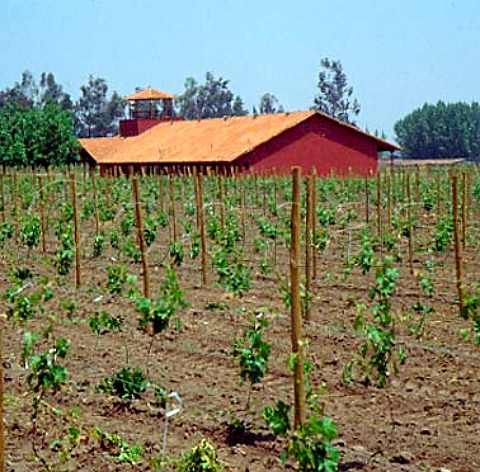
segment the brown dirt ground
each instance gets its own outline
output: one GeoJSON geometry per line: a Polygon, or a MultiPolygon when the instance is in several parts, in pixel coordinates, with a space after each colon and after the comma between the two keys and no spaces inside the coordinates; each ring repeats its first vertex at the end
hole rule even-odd
{"type": "MultiPolygon", "coordinates": [[[[71,454],[52,470],[83,470],[88,471],[153,470],[148,461],[161,455],[165,419],[164,412],[149,395],[126,406],[113,398],[93,390],[98,381],[125,365],[127,349],[129,364],[148,371],[149,376],[179,394],[184,402],[182,411],[171,419],[168,432],[168,455],[178,456],[203,436],[212,441],[228,470],[240,471],[293,470],[293,463],[280,464],[279,457],[285,450],[285,441],[273,436],[259,417],[260,409],[280,399],[292,401],[292,380],[287,367],[290,346],[289,313],[284,305],[275,273],[288,273],[287,255],[282,252],[269,276],[254,275],[252,289],[242,297],[232,297],[216,286],[213,270],[209,275],[209,287],[201,288],[199,267],[182,267],[177,271],[190,306],[179,315],[182,327],[160,335],[150,347],[151,337],[138,330],[134,303],[126,298],[104,294],[106,259],[86,263],[83,267],[83,287],[75,291],[72,272],[65,285],[52,287],[56,297],[47,310],[58,313],[54,335],[69,338],[72,346],[66,360],[70,378],[65,389],[45,400],[65,412],[77,405],[80,415],[73,422],[81,428],[81,438],[71,454]],[[250,412],[246,411],[248,387],[239,383],[238,367],[230,354],[232,341],[248,322],[245,311],[266,307],[270,325],[266,333],[272,347],[270,367],[265,379],[251,394],[250,412]],[[135,466],[114,463],[89,433],[96,426],[122,436],[129,444],[142,443],[145,459],[135,466]],[[97,340],[88,326],[88,320],[98,307],[124,319],[122,332],[101,334],[97,340]],[[229,426],[235,417],[250,424],[243,435],[230,434],[229,426]],[[69,318],[60,307],[60,300],[76,299],[76,312],[69,318]]],[[[323,389],[324,410],[338,425],[339,437],[336,443],[342,455],[340,471],[436,471],[443,467],[452,471],[473,472],[480,470],[480,415],[479,348],[459,337],[459,329],[469,327],[457,314],[452,258],[450,254],[444,266],[436,271],[436,291],[429,303],[435,308],[422,339],[417,339],[406,331],[403,317],[408,306],[417,300],[417,283],[403,263],[394,305],[399,339],[408,352],[408,359],[384,390],[355,383],[347,385],[342,380],[342,369],[361,343],[352,330],[357,301],[368,303],[368,290],[374,275],[362,276],[356,268],[345,281],[336,258],[339,254],[334,251],[320,260],[312,309],[313,322],[304,325],[304,334],[309,340],[308,353],[315,366],[312,376],[313,387],[323,389]]],[[[45,409],[35,430],[30,421],[32,397],[26,386],[26,372],[20,367],[21,327],[3,321],[5,382],[6,470],[18,472],[41,470],[42,466],[34,456],[31,445],[35,443],[48,463],[62,460],[47,447],[52,440],[65,433],[67,422],[45,409]]],[[[32,268],[35,274],[55,274],[37,253],[22,250],[16,253],[19,263],[32,268]]],[[[9,285],[7,274],[12,261],[12,253],[4,253],[1,274],[2,294],[9,285]]],[[[154,294],[163,277],[163,267],[152,267],[151,275],[154,294]]],[[[473,268],[478,262],[477,247],[473,246],[464,255],[473,268]]],[[[46,323],[46,315],[29,323],[29,329],[41,329],[46,323]]],[[[140,265],[131,265],[130,272],[140,274],[140,265]]]]}

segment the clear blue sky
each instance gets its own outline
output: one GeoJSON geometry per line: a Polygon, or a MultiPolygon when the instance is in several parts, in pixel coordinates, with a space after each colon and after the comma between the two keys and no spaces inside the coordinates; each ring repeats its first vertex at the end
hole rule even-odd
{"type": "Polygon", "coordinates": [[[0,89],[13,85],[25,69],[31,70],[37,79],[42,72],[53,72],[61,85],[76,98],[79,88],[91,74],[105,78],[111,90],[116,89],[122,96],[132,92],[136,86],[151,86],[174,93],[182,93],[185,79],[190,75],[202,81],[206,70],[230,80],[230,89],[242,97],[250,110],[264,92],[274,93],[287,110],[308,109],[315,95],[320,59],[327,56],[341,61],[355,95],[363,106],[358,124],[383,131],[392,139],[394,122],[425,102],[480,100],[480,0],[203,0],[136,0],[1,0],[2,26],[0,30],[0,89]]]}

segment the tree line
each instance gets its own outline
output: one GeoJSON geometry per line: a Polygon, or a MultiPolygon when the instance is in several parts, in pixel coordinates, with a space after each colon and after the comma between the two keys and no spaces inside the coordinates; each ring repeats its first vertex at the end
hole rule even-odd
{"type": "MultiPolygon", "coordinates": [[[[116,91],[110,92],[105,79],[91,75],[85,84],[80,87],[78,97],[75,101],[57,81],[53,73],[42,73],[38,82],[29,70],[23,73],[20,81],[0,91],[0,165],[39,165],[69,163],[77,160],[79,146],[77,138],[86,138],[112,136],[118,134],[118,124],[125,111],[125,103],[116,91]]],[[[403,149],[402,155],[409,158],[442,157],[465,157],[471,159],[480,159],[480,108],[477,102],[448,104],[439,102],[435,105],[426,104],[397,121],[394,127],[396,140],[403,149]]],[[[268,114],[285,112],[284,107],[273,93],[264,93],[255,106],[248,110],[241,96],[231,90],[229,80],[207,71],[203,81],[190,77],[185,80],[183,92],[175,99],[175,114],[188,120],[252,114],[268,114]]],[[[361,109],[359,102],[353,95],[353,88],[349,83],[341,61],[325,58],[320,61],[320,69],[317,79],[317,91],[310,109],[325,113],[354,126],[361,109]]]]}

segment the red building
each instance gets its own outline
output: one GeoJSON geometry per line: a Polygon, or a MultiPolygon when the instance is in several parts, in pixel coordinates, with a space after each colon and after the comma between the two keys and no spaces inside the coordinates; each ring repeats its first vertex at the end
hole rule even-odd
{"type": "Polygon", "coordinates": [[[151,89],[126,97],[130,104],[130,117],[120,123],[121,136],[110,138],[81,139],[82,156],[100,166],[103,172],[125,172],[138,171],[157,172],[174,171],[185,172],[194,167],[202,171],[210,169],[217,172],[231,173],[235,167],[239,171],[290,173],[291,166],[300,166],[305,173],[314,167],[318,175],[343,174],[367,175],[377,170],[378,152],[399,150],[396,146],[322,113],[311,111],[185,121],[173,116],[172,96],[151,89]],[[158,106],[160,99],[164,104],[158,106]]]}

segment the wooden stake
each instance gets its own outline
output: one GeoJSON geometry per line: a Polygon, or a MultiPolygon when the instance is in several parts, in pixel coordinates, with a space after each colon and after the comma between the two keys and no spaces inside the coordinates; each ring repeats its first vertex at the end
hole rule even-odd
{"type": "Polygon", "coordinates": [[[170,174],[169,179],[170,202],[172,211],[173,233],[173,242],[176,243],[178,242],[178,230],[176,217],[175,198],[175,187],[174,176],[170,174]]]}
{"type": "Polygon", "coordinates": [[[307,176],[307,187],[306,210],[305,240],[305,290],[305,321],[311,321],[310,303],[309,299],[311,292],[311,268],[312,250],[311,239],[312,217],[312,183],[311,176],[307,176]]]}
{"type": "Polygon", "coordinates": [[[291,222],[291,243],[290,266],[291,290],[291,331],[292,353],[294,357],[294,429],[296,429],[305,422],[306,417],[305,404],[306,397],[305,393],[304,376],[304,367],[302,341],[301,318],[300,277],[300,261],[301,239],[300,233],[301,221],[301,176],[299,167],[293,168],[293,178],[291,222]]]}
{"type": "Polygon", "coordinates": [[[226,231],[225,230],[225,211],[224,194],[224,190],[223,177],[219,173],[218,178],[219,191],[220,209],[220,217],[222,232],[226,231]]]}
{"type": "Polygon", "coordinates": [[[437,204],[437,221],[440,220],[441,216],[442,207],[441,206],[441,186],[440,173],[438,169],[436,175],[437,204]]]}
{"type": "Polygon", "coordinates": [[[467,181],[465,172],[462,172],[462,188],[461,203],[462,207],[461,230],[461,237],[462,249],[465,249],[466,245],[466,236],[467,214],[467,208],[466,189],[466,185],[467,181]]]}
{"type": "Polygon", "coordinates": [[[2,224],[4,221],[5,223],[5,196],[4,179],[5,175],[4,170],[0,176],[0,194],[1,202],[0,200],[1,208],[1,214],[0,212],[2,224]]]}
{"type": "Polygon", "coordinates": [[[20,225],[19,222],[19,208],[17,194],[18,189],[17,186],[17,178],[15,172],[11,177],[10,183],[11,199],[12,197],[14,215],[15,219],[15,235],[14,239],[16,248],[19,244],[20,225]]]}
{"type": "Polygon", "coordinates": [[[377,234],[381,241],[382,233],[382,203],[381,198],[382,200],[381,181],[381,175],[380,170],[377,174],[377,234]]]}
{"type": "Polygon", "coordinates": [[[5,328],[5,321],[0,317],[0,325],[1,323],[0,332],[0,472],[5,472],[4,435],[4,407],[3,403],[4,395],[4,388],[3,381],[4,377],[3,366],[3,332],[5,328]]]}
{"type": "Polygon", "coordinates": [[[464,304],[463,299],[462,267],[462,256],[459,232],[458,223],[458,184],[456,175],[452,175],[452,205],[454,229],[455,262],[456,266],[456,284],[459,303],[459,313],[463,318],[463,308],[464,304]]]}
{"type": "Polygon", "coordinates": [[[141,254],[142,269],[143,275],[144,297],[150,298],[150,289],[147,257],[143,223],[141,207],[141,202],[138,177],[133,177],[132,181],[133,185],[133,195],[134,199],[135,213],[137,233],[137,237],[141,254]]]}
{"type": "Polygon", "coordinates": [[[408,235],[408,240],[409,262],[410,274],[413,275],[413,254],[412,233],[412,220],[411,207],[412,205],[411,198],[410,175],[411,174],[407,174],[407,201],[408,235]]]}
{"type": "Polygon", "coordinates": [[[197,213],[199,217],[199,221],[201,242],[201,258],[202,280],[202,286],[207,286],[207,245],[205,228],[203,194],[203,185],[202,176],[199,172],[197,176],[198,202],[197,213]]]}
{"type": "Polygon", "coordinates": [[[420,166],[417,165],[415,168],[416,182],[416,187],[415,203],[416,203],[415,207],[417,216],[418,216],[418,210],[420,207],[421,196],[420,187],[420,166]]]}
{"type": "Polygon", "coordinates": [[[42,246],[42,250],[43,254],[46,254],[46,232],[45,211],[45,207],[44,192],[42,180],[42,176],[39,176],[38,179],[39,190],[40,206],[40,218],[41,228],[42,246]]]}
{"type": "Polygon", "coordinates": [[[316,209],[317,205],[317,196],[316,173],[316,169],[312,168],[311,174],[312,184],[312,221],[313,251],[312,258],[313,271],[312,278],[314,282],[317,278],[317,217],[316,209]]]}
{"type": "Polygon", "coordinates": [[[81,285],[81,263],[80,246],[79,223],[77,202],[76,193],[76,186],[75,177],[74,173],[70,173],[70,186],[74,215],[74,231],[75,253],[75,262],[76,286],[78,289],[81,285]]]}
{"type": "Polygon", "coordinates": [[[369,177],[365,176],[365,213],[366,223],[368,226],[369,222],[369,189],[368,178],[369,177]]]}
{"type": "Polygon", "coordinates": [[[391,176],[387,175],[385,177],[386,182],[387,202],[387,226],[389,230],[391,230],[392,224],[392,217],[391,186],[391,176]]]}
{"type": "Polygon", "coordinates": [[[99,235],[100,225],[99,211],[98,198],[97,185],[96,181],[95,170],[93,167],[91,173],[92,180],[93,196],[94,200],[95,214],[95,227],[96,235],[99,235]]]}

